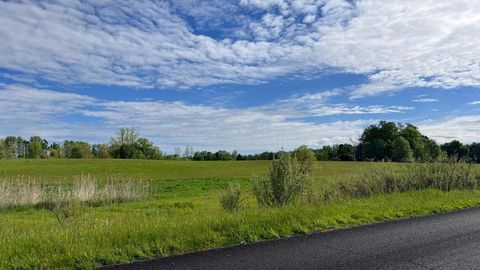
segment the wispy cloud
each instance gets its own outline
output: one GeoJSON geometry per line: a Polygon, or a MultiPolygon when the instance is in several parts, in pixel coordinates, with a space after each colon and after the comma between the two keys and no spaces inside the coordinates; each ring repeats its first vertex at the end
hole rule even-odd
{"type": "Polygon", "coordinates": [[[455,117],[448,119],[439,119],[428,121],[419,125],[420,130],[429,136],[437,140],[438,142],[443,143],[448,142],[454,139],[460,140],[467,143],[472,142],[480,142],[480,133],[478,128],[480,125],[480,115],[465,115],[463,116],[455,117]]]}
{"type": "Polygon", "coordinates": [[[475,101],[473,102],[468,103],[471,105],[480,105],[480,101],[475,101]]]}
{"type": "Polygon", "coordinates": [[[211,3],[200,1],[157,1],[108,0],[102,1],[34,2],[0,1],[0,52],[0,67],[35,77],[64,83],[114,85],[144,88],[189,88],[228,83],[241,84],[256,84],[283,76],[304,75],[315,76],[326,69],[366,75],[370,81],[351,91],[354,98],[399,90],[410,87],[453,88],[463,86],[480,86],[480,57],[477,51],[480,39],[476,33],[480,32],[480,1],[371,1],[323,0],[319,1],[281,0],[243,0],[237,5],[217,0],[211,3]],[[208,23],[228,29],[228,35],[219,30],[216,35],[209,35],[208,23]],[[241,20],[232,22],[220,15],[235,13],[241,20]],[[192,27],[186,17],[193,17],[197,24],[192,27]]]}
{"type": "Polygon", "coordinates": [[[412,102],[421,103],[426,103],[439,102],[439,100],[438,99],[426,98],[422,98],[420,99],[416,99],[412,100],[412,102]]]}
{"type": "Polygon", "coordinates": [[[0,84],[0,135],[18,134],[26,136],[41,135],[53,140],[69,139],[84,139],[94,142],[105,142],[119,127],[130,126],[137,128],[143,135],[152,139],[161,146],[170,149],[177,145],[193,145],[199,148],[216,149],[223,148],[233,150],[269,149],[273,150],[282,147],[288,149],[304,144],[316,146],[350,141],[365,125],[375,121],[371,119],[349,121],[334,121],[323,123],[315,123],[301,120],[305,117],[350,114],[374,114],[397,113],[410,109],[399,106],[354,106],[346,104],[329,105],[329,99],[342,93],[337,90],[327,91],[299,96],[273,102],[266,105],[241,109],[209,105],[196,105],[178,101],[168,101],[150,99],[133,101],[120,100],[112,101],[94,98],[88,96],[27,87],[20,85],[12,85],[0,84]]]}

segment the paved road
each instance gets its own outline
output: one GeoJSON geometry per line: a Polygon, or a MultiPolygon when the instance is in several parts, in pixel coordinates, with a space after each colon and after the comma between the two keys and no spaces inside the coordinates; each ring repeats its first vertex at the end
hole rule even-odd
{"type": "Polygon", "coordinates": [[[455,212],[358,227],[357,228],[305,235],[247,245],[158,259],[126,265],[108,267],[103,269],[123,269],[127,270],[148,269],[480,269],[480,208],[455,212]]]}

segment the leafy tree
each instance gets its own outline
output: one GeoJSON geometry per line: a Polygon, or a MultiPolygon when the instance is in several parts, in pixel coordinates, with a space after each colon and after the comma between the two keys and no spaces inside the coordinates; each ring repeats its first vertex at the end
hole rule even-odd
{"type": "Polygon", "coordinates": [[[392,160],[398,162],[409,162],[413,160],[413,153],[410,147],[409,143],[404,137],[400,136],[398,137],[397,137],[393,143],[392,148],[392,160]]]}
{"type": "Polygon", "coordinates": [[[48,148],[48,141],[38,136],[34,136],[30,138],[30,139],[27,150],[28,152],[27,156],[30,158],[38,159],[39,158],[43,158],[46,156],[46,152],[48,148]]]}
{"type": "Polygon", "coordinates": [[[400,131],[400,135],[407,140],[412,151],[413,152],[413,156],[416,160],[423,161],[427,159],[425,148],[425,145],[423,135],[419,132],[418,128],[410,124],[408,124],[400,131]]]}
{"type": "Polygon", "coordinates": [[[338,148],[337,153],[338,151],[338,157],[343,161],[354,161],[355,159],[355,148],[353,145],[347,144],[341,144],[337,146],[339,147],[338,148]]]}
{"type": "Polygon", "coordinates": [[[10,159],[17,158],[17,138],[13,136],[6,136],[4,140],[4,153],[6,158],[10,159]]]}
{"type": "Polygon", "coordinates": [[[98,158],[105,159],[110,157],[107,145],[103,144],[98,144],[96,148],[97,149],[95,153],[97,154],[95,156],[98,158]]]}
{"type": "Polygon", "coordinates": [[[6,153],[4,152],[6,152],[4,140],[2,139],[0,139],[0,159],[5,159],[6,157],[6,153]]]}
{"type": "Polygon", "coordinates": [[[25,158],[27,153],[27,149],[26,146],[28,142],[23,139],[23,138],[19,136],[19,137],[16,138],[17,150],[17,157],[20,158],[25,158]]]}
{"type": "Polygon", "coordinates": [[[449,158],[453,158],[455,157],[459,160],[461,160],[467,158],[469,153],[469,148],[457,140],[454,140],[450,142],[442,145],[441,144],[441,149],[446,152],[449,158]]]}
{"type": "Polygon", "coordinates": [[[31,141],[28,145],[28,156],[29,158],[38,159],[43,157],[43,152],[42,145],[39,141],[35,140],[33,141],[31,141]]]}
{"type": "Polygon", "coordinates": [[[111,138],[110,144],[114,145],[133,144],[139,139],[139,135],[138,134],[134,128],[120,128],[116,136],[111,138]]]}
{"type": "Polygon", "coordinates": [[[480,143],[473,143],[469,145],[469,156],[471,160],[475,162],[480,163],[480,143]]]}
{"type": "Polygon", "coordinates": [[[422,136],[424,143],[425,157],[424,161],[431,162],[435,161],[439,159],[441,155],[441,150],[439,145],[433,140],[425,136],[422,136]]]}
{"type": "Polygon", "coordinates": [[[394,122],[380,121],[379,125],[372,125],[366,128],[361,136],[360,142],[362,146],[362,159],[379,161],[380,160],[390,159],[392,150],[392,145],[395,140],[399,135],[399,129],[394,122]]]}
{"type": "Polygon", "coordinates": [[[158,147],[155,146],[152,142],[147,139],[143,138],[138,138],[135,144],[136,149],[142,153],[142,155],[138,154],[139,157],[142,157],[148,159],[160,159],[162,156],[162,154],[158,147]]]}
{"type": "Polygon", "coordinates": [[[315,153],[317,160],[322,161],[326,161],[330,158],[329,157],[328,151],[324,150],[316,150],[315,153]]]}

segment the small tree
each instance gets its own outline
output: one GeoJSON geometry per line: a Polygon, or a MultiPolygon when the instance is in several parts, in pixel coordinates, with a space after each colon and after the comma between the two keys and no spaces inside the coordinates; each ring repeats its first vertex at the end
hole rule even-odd
{"type": "Polygon", "coordinates": [[[272,161],[269,170],[268,177],[255,179],[253,185],[253,190],[258,202],[262,205],[268,206],[279,205],[286,205],[291,203],[297,199],[302,195],[310,188],[309,173],[311,170],[311,163],[307,162],[302,165],[295,156],[283,153],[279,155],[279,159],[272,161]]]}
{"type": "Polygon", "coordinates": [[[400,136],[394,140],[392,147],[392,159],[393,161],[402,162],[409,162],[413,160],[413,153],[411,149],[408,141],[404,138],[400,136]]]}

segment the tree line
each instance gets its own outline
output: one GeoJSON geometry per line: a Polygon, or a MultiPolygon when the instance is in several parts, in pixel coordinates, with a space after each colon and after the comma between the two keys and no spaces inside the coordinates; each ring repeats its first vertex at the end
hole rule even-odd
{"type": "MultiPolygon", "coordinates": [[[[172,154],[163,154],[153,142],[140,136],[133,128],[121,128],[117,133],[108,143],[91,145],[87,142],[67,140],[60,143],[56,142],[50,144],[47,140],[38,136],[34,136],[27,140],[21,137],[8,136],[0,140],[0,159],[30,158],[35,159],[58,158],[87,159],[91,158],[140,159],[164,159],[205,161],[224,160],[273,160],[285,151],[271,152],[264,152],[255,154],[243,155],[235,151],[220,150],[216,152],[204,151],[194,151],[193,147],[187,146],[183,152],[178,146],[172,154]]],[[[361,135],[355,143],[350,143],[323,146],[319,149],[309,149],[304,145],[298,149],[307,149],[320,161],[330,160],[335,161],[378,161],[409,162],[413,161],[426,162],[431,162],[448,158],[452,159],[463,160],[480,163],[480,143],[462,144],[458,139],[441,145],[424,135],[412,124],[398,124],[393,122],[381,121],[377,124],[371,125],[364,129],[361,135]]]]}

